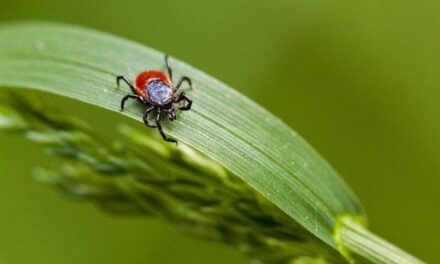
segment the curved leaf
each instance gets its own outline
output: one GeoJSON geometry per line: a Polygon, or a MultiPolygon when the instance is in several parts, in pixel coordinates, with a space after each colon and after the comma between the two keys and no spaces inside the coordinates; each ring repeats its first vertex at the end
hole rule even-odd
{"type": "MultiPolygon", "coordinates": [[[[195,90],[188,93],[194,102],[192,111],[180,113],[177,122],[165,123],[165,131],[172,136],[212,158],[240,177],[309,231],[330,245],[336,247],[332,234],[339,215],[363,216],[363,211],[356,197],[327,162],[294,131],[270,113],[233,89],[184,63],[172,58],[171,61],[175,70],[175,78],[182,75],[188,75],[193,81],[195,90]]],[[[74,26],[40,23],[18,23],[0,26],[0,86],[8,86],[36,89],[69,97],[115,111],[119,111],[120,98],[129,91],[115,88],[115,75],[125,75],[131,80],[141,71],[147,69],[164,69],[163,54],[139,44],[96,31],[74,26]]],[[[142,108],[131,105],[122,113],[141,122],[142,108]]]]}

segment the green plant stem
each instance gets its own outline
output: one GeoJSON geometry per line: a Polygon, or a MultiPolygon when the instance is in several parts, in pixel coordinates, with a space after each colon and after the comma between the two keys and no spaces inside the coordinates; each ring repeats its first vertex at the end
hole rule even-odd
{"type": "Polygon", "coordinates": [[[312,235],[237,177],[226,170],[219,164],[182,144],[178,149],[159,139],[157,135],[122,125],[119,129],[121,140],[110,142],[104,139],[82,121],[59,113],[54,114],[21,97],[13,97],[0,104],[0,129],[12,131],[45,147],[48,153],[60,159],[63,166],[53,169],[38,169],[36,175],[38,179],[57,188],[70,198],[95,202],[100,208],[115,214],[138,214],[151,217],[155,217],[172,224],[187,234],[225,243],[234,246],[251,258],[266,263],[289,263],[298,259],[314,261],[319,258],[320,263],[339,263],[344,261],[337,251],[312,235]]]}

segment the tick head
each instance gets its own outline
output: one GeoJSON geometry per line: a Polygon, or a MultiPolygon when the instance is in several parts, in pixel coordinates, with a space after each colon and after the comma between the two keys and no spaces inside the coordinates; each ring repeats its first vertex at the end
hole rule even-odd
{"type": "Polygon", "coordinates": [[[172,121],[176,120],[176,115],[175,111],[173,107],[171,107],[169,108],[164,110],[168,118],[172,121]]]}

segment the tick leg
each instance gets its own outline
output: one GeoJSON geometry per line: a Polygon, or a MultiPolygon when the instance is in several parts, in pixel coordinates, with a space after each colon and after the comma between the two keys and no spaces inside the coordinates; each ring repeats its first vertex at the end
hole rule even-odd
{"type": "Polygon", "coordinates": [[[169,56],[167,55],[165,55],[165,62],[168,72],[169,77],[171,81],[172,82],[173,82],[172,75],[173,74],[171,66],[169,60],[169,56]]]}
{"type": "Polygon", "coordinates": [[[150,124],[148,120],[148,116],[151,112],[155,110],[155,109],[154,105],[153,107],[148,108],[145,112],[143,116],[143,120],[146,126],[153,128],[155,128],[158,126],[150,124]]]}
{"type": "Polygon", "coordinates": [[[119,89],[120,83],[121,80],[125,82],[131,89],[133,93],[136,93],[136,89],[135,88],[128,79],[124,76],[117,76],[116,79],[117,86],[119,89]]]}
{"type": "Polygon", "coordinates": [[[159,108],[158,113],[156,119],[156,121],[157,127],[162,137],[165,141],[176,143],[177,146],[177,140],[170,138],[168,138],[164,132],[160,123],[160,118],[161,112],[159,108]]]}
{"type": "Polygon", "coordinates": [[[189,77],[185,76],[183,76],[179,81],[176,86],[176,91],[180,88],[184,81],[185,83],[185,80],[188,84],[191,90],[193,89],[192,82],[189,77]]]}
{"type": "Polygon", "coordinates": [[[125,102],[129,99],[135,99],[140,102],[144,104],[145,104],[145,103],[142,97],[137,95],[129,94],[125,96],[124,96],[121,101],[121,110],[119,111],[123,111],[124,109],[125,102]]]}
{"type": "Polygon", "coordinates": [[[187,102],[186,106],[180,107],[179,108],[179,109],[184,111],[192,109],[191,108],[192,104],[192,100],[187,97],[187,96],[183,94],[185,93],[181,93],[178,97],[176,101],[176,103],[178,103],[184,100],[185,101],[187,102]]]}

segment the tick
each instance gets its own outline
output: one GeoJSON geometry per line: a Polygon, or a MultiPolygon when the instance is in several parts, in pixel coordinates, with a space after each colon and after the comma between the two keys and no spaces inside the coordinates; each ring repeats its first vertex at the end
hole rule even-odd
{"type": "Polygon", "coordinates": [[[123,97],[121,101],[121,111],[123,111],[125,103],[128,99],[134,99],[146,106],[146,109],[143,116],[143,120],[146,126],[153,128],[157,128],[162,137],[165,141],[177,143],[175,139],[169,138],[164,132],[160,122],[162,113],[166,115],[170,121],[176,120],[176,112],[174,106],[175,103],[185,102],[183,106],[177,108],[181,110],[186,111],[191,109],[192,101],[183,92],[179,93],[177,92],[184,82],[186,82],[192,90],[192,81],[186,76],[182,76],[174,87],[172,76],[173,71],[170,64],[168,55],[165,56],[165,63],[168,73],[168,75],[161,71],[155,70],[150,70],[142,72],[136,77],[134,86],[125,76],[117,76],[116,81],[118,88],[121,80],[125,82],[131,89],[134,94],[129,94],[123,97]],[[155,119],[155,124],[151,124],[148,119],[150,114],[156,114],[155,119]]]}

